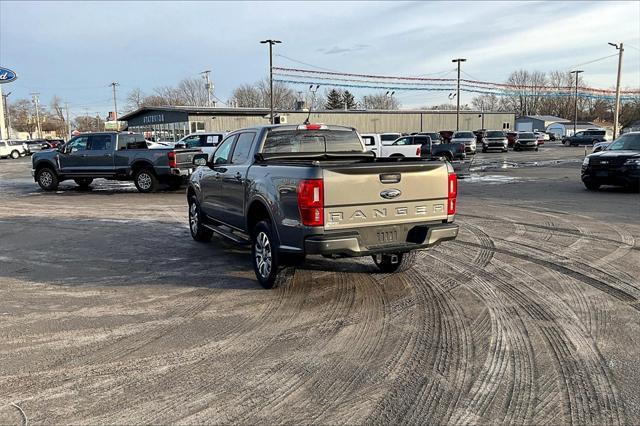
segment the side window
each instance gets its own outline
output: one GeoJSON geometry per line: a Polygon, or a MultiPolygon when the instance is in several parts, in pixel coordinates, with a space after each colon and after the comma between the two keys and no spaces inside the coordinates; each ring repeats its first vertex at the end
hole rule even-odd
{"type": "Polygon", "coordinates": [[[408,138],[407,137],[399,139],[392,144],[396,146],[405,145],[410,145],[411,143],[411,138],[408,138]]]}
{"type": "Polygon", "coordinates": [[[238,135],[234,135],[224,140],[215,152],[213,158],[213,165],[227,164],[228,162],[232,147],[238,135]]]}
{"type": "Polygon", "coordinates": [[[214,147],[218,145],[222,137],[222,135],[202,135],[201,138],[202,143],[201,146],[212,147],[214,147]]]}
{"type": "Polygon", "coordinates": [[[237,142],[234,149],[231,163],[236,164],[242,164],[246,163],[249,158],[250,153],[252,148],[256,133],[250,132],[252,133],[243,133],[239,135],[237,142]]]}
{"type": "Polygon", "coordinates": [[[374,146],[375,144],[374,137],[372,136],[362,136],[362,140],[363,140],[365,146],[374,146]]]}
{"type": "Polygon", "coordinates": [[[198,147],[202,146],[200,142],[200,137],[199,135],[196,135],[188,137],[181,142],[184,143],[186,148],[191,148],[198,147]]]}
{"type": "Polygon", "coordinates": [[[110,151],[113,150],[112,139],[112,135],[101,135],[91,135],[88,137],[87,148],[89,150],[95,151],[102,150],[106,150],[110,151]]]}
{"type": "Polygon", "coordinates": [[[69,152],[73,152],[85,150],[87,149],[88,136],[78,136],[78,137],[69,141],[66,145],[66,151],[69,152]]]}
{"type": "Polygon", "coordinates": [[[415,137],[414,140],[414,144],[421,144],[419,145],[427,144],[431,143],[431,138],[427,136],[423,136],[419,137],[415,137]]]}

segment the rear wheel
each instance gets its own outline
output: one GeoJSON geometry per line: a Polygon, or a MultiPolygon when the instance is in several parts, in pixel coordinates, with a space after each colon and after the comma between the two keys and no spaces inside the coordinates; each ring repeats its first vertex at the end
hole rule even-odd
{"type": "Polygon", "coordinates": [[[387,273],[402,272],[411,268],[415,262],[416,258],[416,251],[400,253],[387,253],[375,255],[372,256],[374,262],[381,272],[387,273]]]}
{"type": "Polygon", "coordinates": [[[93,179],[91,178],[76,178],[78,179],[74,179],[75,183],[83,189],[87,189],[89,186],[93,181],[93,179]]]}
{"type": "Polygon", "coordinates": [[[57,189],[59,182],[58,178],[54,171],[48,167],[45,167],[38,170],[36,174],[36,179],[39,185],[43,190],[48,191],[53,191],[57,189]]]}
{"type": "Polygon", "coordinates": [[[134,178],[134,182],[139,192],[146,193],[155,192],[157,189],[158,181],[154,173],[149,169],[141,169],[135,174],[134,178]]]}
{"type": "Polygon", "coordinates": [[[251,241],[251,250],[253,267],[257,279],[264,288],[269,289],[277,287],[279,283],[278,277],[280,266],[280,255],[277,248],[279,245],[276,235],[269,221],[262,221],[257,223],[252,232],[251,241]]]}
{"type": "Polygon", "coordinates": [[[21,156],[20,155],[19,151],[15,150],[13,150],[10,155],[12,159],[17,159],[21,156]]]}

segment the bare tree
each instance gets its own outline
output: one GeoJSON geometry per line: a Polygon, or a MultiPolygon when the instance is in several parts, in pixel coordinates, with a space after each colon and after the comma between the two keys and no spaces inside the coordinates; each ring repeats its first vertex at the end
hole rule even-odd
{"type": "Polygon", "coordinates": [[[471,103],[472,103],[473,108],[482,111],[501,111],[501,104],[500,100],[498,96],[494,94],[482,94],[473,98],[471,103]]]}
{"type": "Polygon", "coordinates": [[[55,130],[57,134],[62,135],[66,134],[66,126],[65,111],[62,105],[62,100],[56,95],[54,95],[50,103],[51,112],[48,114],[45,113],[45,122],[47,122],[47,126],[43,126],[43,130],[55,130]]]}
{"type": "MultiPolygon", "coordinates": [[[[269,107],[270,101],[270,87],[268,79],[263,79],[252,85],[248,84],[244,84],[235,89],[230,100],[231,104],[239,107],[254,108],[265,108],[269,107]]],[[[295,91],[285,84],[275,81],[273,86],[274,92],[274,109],[290,109],[294,107],[297,97],[295,91]]]]}
{"type": "Polygon", "coordinates": [[[32,138],[37,126],[35,115],[32,102],[26,99],[20,99],[9,105],[9,108],[11,116],[11,124],[14,129],[20,132],[26,132],[29,134],[29,138],[32,138]]]}
{"type": "Polygon", "coordinates": [[[362,103],[366,109],[377,110],[398,110],[400,107],[400,102],[395,98],[391,96],[387,96],[386,93],[377,93],[379,94],[365,95],[362,99],[362,103]]]}
{"type": "Polygon", "coordinates": [[[129,92],[127,96],[127,101],[126,108],[127,112],[131,112],[139,109],[144,106],[145,96],[140,88],[136,88],[129,92]]]}
{"type": "Polygon", "coordinates": [[[194,106],[208,106],[208,94],[204,80],[200,78],[185,78],[177,85],[177,92],[184,102],[183,105],[194,106]]]}

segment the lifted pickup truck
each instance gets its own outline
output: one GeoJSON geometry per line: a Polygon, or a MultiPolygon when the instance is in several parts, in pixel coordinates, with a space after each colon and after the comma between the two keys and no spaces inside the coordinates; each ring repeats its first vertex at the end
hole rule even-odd
{"type": "Polygon", "coordinates": [[[194,165],[200,166],[191,176],[187,192],[191,236],[197,241],[210,241],[214,232],[238,243],[251,245],[253,269],[259,282],[266,288],[277,286],[281,267],[304,261],[305,256],[318,254],[330,257],[372,256],[376,265],[384,272],[395,272],[410,267],[415,256],[414,250],[433,246],[443,241],[456,238],[459,226],[453,222],[456,210],[457,178],[451,165],[446,162],[377,157],[366,151],[356,130],[348,127],[310,124],[299,125],[264,126],[233,131],[221,143],[210,161],[206,153],[194,155],[194,165]]]}
{"type": "Polygon", "coordinates": [[[193,168],[192,161],[194,154],[199,153],[199,149],[148,149],[144,137],[140,134],[109,132],[79,134],[57,149],[38,152],[32,156],[32,174],[35,180],[43,190],[50,191],[57,189],[59,182],[72,178],[80,187],[88,187],[96,177],[114,180],[133,180],[139,192],[154,192],[160,183],[168,184],[170,188],[176,189],[187,179],[193,168]]]}

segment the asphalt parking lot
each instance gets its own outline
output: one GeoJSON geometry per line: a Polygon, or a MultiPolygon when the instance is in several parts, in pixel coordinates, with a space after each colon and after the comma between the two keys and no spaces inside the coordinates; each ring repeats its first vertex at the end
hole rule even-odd
{"type": "Polygon", "coordinates": [[[459,239],[420,254],[419,263],[407,273],[392,275],[378,273],[369,258],[335,261],[317,257],[289,273],[288,284],[274,291],[263,290],[254,279],[248,252],[215,238],[211,244],[196,244],[189,235],[185,195],[181,191],[138,194],[133,184],[98,181],[86,192],[65,181],[55,193],[42,193],[30,177],[30,159],[0,160],[0,423],[22,424],[22,411],[31,424],[249,423],[404,423],[633,424],[640,418],[640,370],[637,366],[640,349],[640,194],[609,187],[597,192],[586,191],[578,178],[584,150],[548,143],[537,152],[478,153],[459,187],[459,239]]]}

